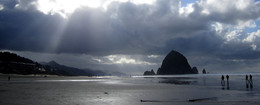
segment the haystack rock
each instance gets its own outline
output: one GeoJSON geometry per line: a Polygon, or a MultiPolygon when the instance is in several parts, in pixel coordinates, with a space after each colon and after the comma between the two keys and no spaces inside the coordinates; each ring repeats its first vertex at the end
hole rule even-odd
{"type": "Polygon", "coordinates": [[[194,68],[192,69],[187,60],[185,56],[184,56],[180,53],[176,51],[174,51],[174,50],[170,52],[164,59],[160,69],[158,69],[157,74],[160,75],[166,75],[183,74],[197,74],[198,72],[196,67],[192,67],[194,68]]]}

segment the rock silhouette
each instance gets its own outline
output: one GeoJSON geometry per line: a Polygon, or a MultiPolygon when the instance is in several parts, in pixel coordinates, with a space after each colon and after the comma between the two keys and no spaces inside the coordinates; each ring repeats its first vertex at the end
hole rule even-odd
{"type": "Polygon", "coordinates": [[[204,68],[202,72],[204,74],[206,74],[206,70],[204,68]]]}
{"type": "Polygon", "coordinates": [[[155,71],[154,73],[153,69],[150,71],[145,71],[143,75],[155,75],[155,71]]]}
{"type": "Polygon", "coordinates": [[[192,70],[192,72],[196,73],[197,75],[198,71],[197,67],[194,67],[190,70],[192,70]]]}
{"type": "Polygon", "coordinates": [[[192,67],[194,68],[192,69],[187,60],[185,56],[184,56],[180,53],[176,51],[172,50],[164,59],[160,69],[158,69],[157,74],[160,75],[165,75],[182,74],[197,74],[198,72],[196,67],[192,67]]]}

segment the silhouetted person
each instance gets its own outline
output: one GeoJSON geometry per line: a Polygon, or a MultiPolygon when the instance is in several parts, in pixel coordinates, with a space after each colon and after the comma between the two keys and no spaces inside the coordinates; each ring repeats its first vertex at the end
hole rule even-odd
{"type": "Polygon", "coordinates": [[[222,80],[223,81],[224,81],[224,77],[223,74],[221,78],[222,80]]]}
{"type": "Polygon", "coordinates": [[[8,79],[9,82],[11,78],[11,77],[9,74],[8,79]]]}
{"type": "Polygon", "coordinates": [[[246,88],[248,88],[249,80],[248,79],[248,75],[246,75],[246,88]]]}
{"type": "Polygon", "coordinates": [[[228,82],[229,80],[229,75],[226,75],[226,78],[228,82]]]}
{"type": "Polygon", "coordinates": [[[229,75],[226,75],[227,83],[227,89],[229,89],[229,75]]]}
{"type": "Polygon", "coordinates": [[[224,89],[225,84],[224,75],[221,76],[221,81],[222,89],[224,89]]]}
{"type": "Polygon", "coordinates": [[[253,88],[253,83],[252,76],[250,73],[249,79],[250,78],[249,82],[250,80],[250,88],[253,88]]]}

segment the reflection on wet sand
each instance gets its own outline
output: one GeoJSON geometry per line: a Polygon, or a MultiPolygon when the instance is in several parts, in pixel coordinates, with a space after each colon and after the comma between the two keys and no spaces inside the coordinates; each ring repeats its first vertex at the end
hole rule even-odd
{"type": "MultiPolygon", "coordinates": [[[[182,105],[197,104],[195,105],[221,104],[225,105],[236,104],[246,105],[251,104],[253,105],[260,104],[259,98],[260,98],[259,88],[260,80],[260,75],[254,75],[254,88],[247,92],[245,85],[245,75],[229,75],[230,89],[222,90],[220,85],[221,75],[212,75],[209,74],[205,75],[184,75],[162,76],[149,76],[149,78],[143,76],[135,77],[112,77],[108,78],[92,77],[54,77],[48,76],[47,78],[43,77],[38,77],[12,76],[12,80],[8,81],[6,76],[0,77],[0,101],[1,105],[9,105],[24,104],[29,105],[37,103],[39,105],[47,105],[45,104],[58,105],[68,104],[77,105],[83,105],[87,104],[94,105],[142,105],[146,104],[153,105],[182,105]]],[[[249,75],[247,80],[250,80],[249,75]]]]}
{"type": "Polygon", "coordinates": [[[193,77],[160,77],[159,79],[159,83],[161,83],[174,84],[179,85],[188,85],[197,83],[197,78],[193,77]]]}

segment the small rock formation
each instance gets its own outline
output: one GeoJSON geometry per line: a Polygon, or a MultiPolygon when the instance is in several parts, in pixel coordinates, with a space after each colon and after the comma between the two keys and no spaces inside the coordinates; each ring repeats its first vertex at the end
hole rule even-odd
{"type": "Polygon", "coordinates": [[[172,50],[164,59],[162,63],[161,68],[158,69],[157,74],[160,75],[165,75],[182,74],[197,74],[198,72],[196,67],[191,68],[185,56],[184,56],[180,53],[176,51],[172,50]]]}
{"type": "Polygon", "coordinates": [[[197,67],[194,67],[190,70],[193,70],[191,71],[195,73],[193,74],[198,74],[198,72],[197,67]]]}
{"type": "Polygon", "coordinates": [[[153,69],[150,71],[145,71],[143,75],[155,75],[155,71],[154,73],[153,69]]]}
{"type": "Polygon", "coordinates": [[[206,74],[206,70],[204,68],[202,72],[204,74],[206,74]]]}

